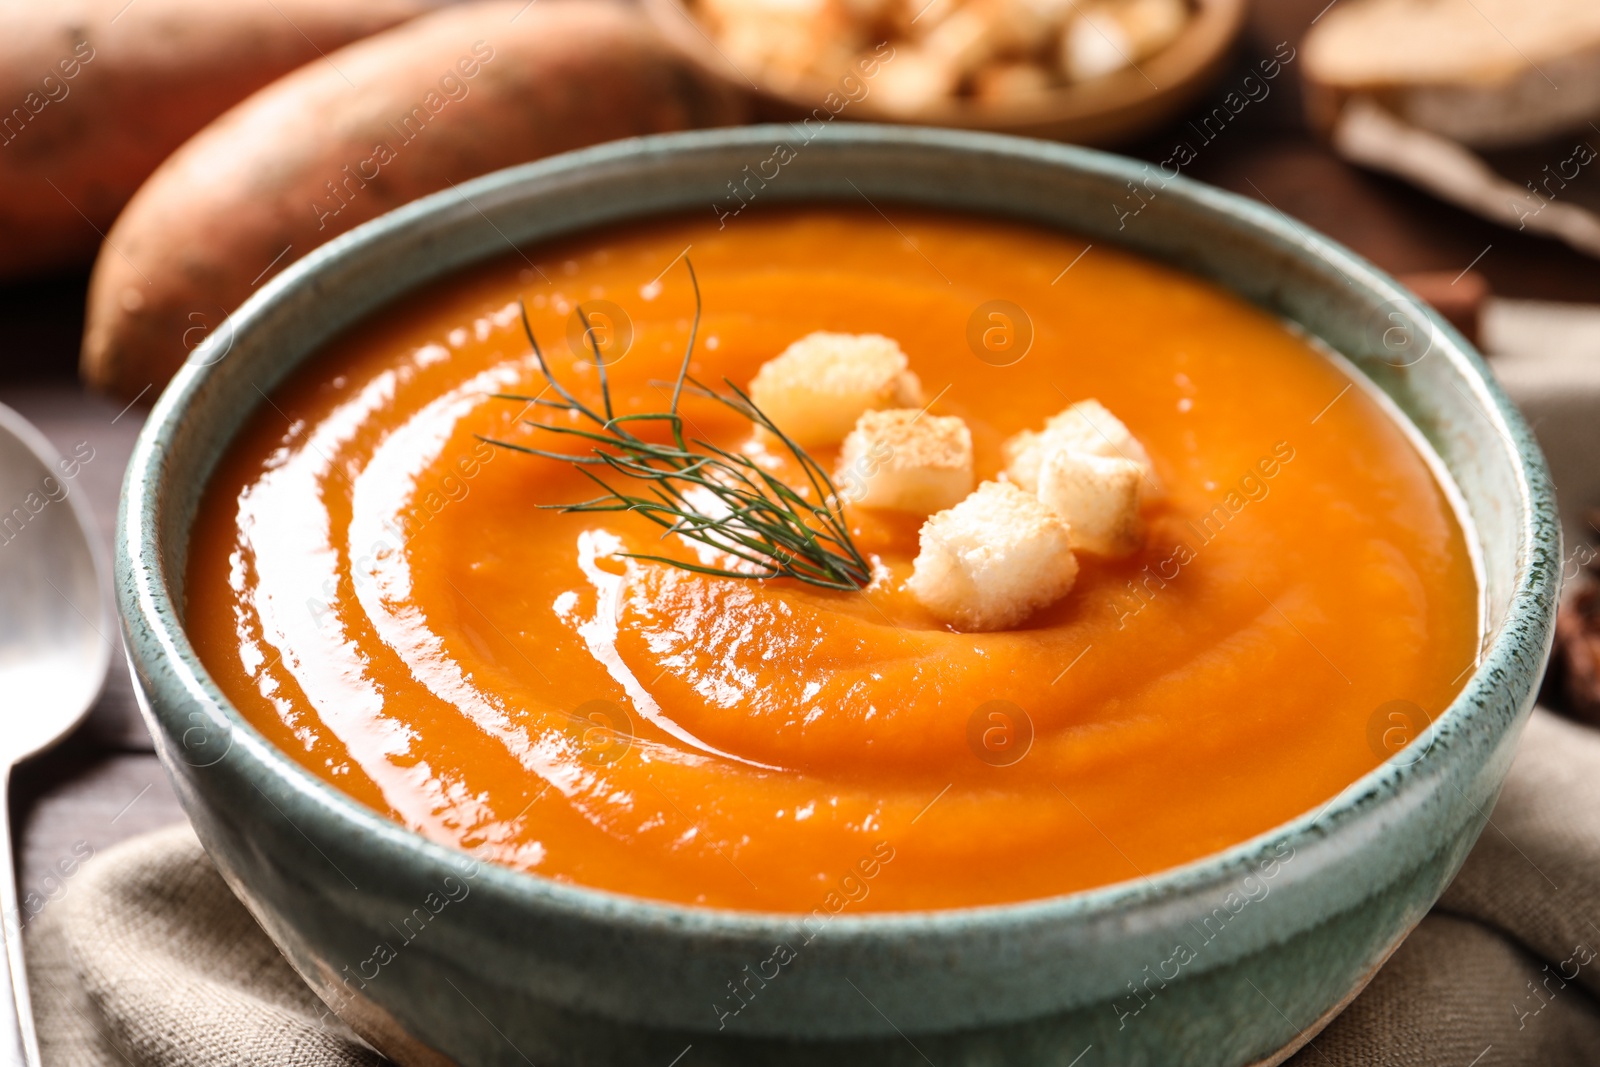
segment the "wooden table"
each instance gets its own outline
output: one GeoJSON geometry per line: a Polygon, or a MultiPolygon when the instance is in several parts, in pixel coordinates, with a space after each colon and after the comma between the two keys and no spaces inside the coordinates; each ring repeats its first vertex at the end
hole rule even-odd
{"type": "MultiPolygon", "coordinates": [[[[1471,265],[1486,278],[1497,295],[1600,303],[1600,264],[1552,242],[1498,228],[1433,200],[1395,181],[1356,170],[1336,158],[1303,127],[1294,76],[1277,78],[1270,96],[1246,108],[1216,136],[1202,145],[1187,121],[1209,112],[1280,41],[1294,42],[1327,0],[1260,0],[1234,66],[1185,118],[1127,148],[1128,153],[1159,163],[1181,139],[1195,144],[1199,155],[1184,173],[1268,203],[1337,238],[1390,271],[1460,271],[1471,265]]],[[[122,839],[183,818],[143,729],[119,654],[100,702],[83,728],[56,750],[20,769],[12,793],[21,887],[49,898],[71,892],[71,883],[53,884],[45,872],[82,841],[98,852],[122,839]]],[[[123,470],[144,411],[82,392],[74,377],[86,277],[69,276],[0,288],[0,399],[34,421],[64,451],[87,440],[97,453],[78,483],[88,495],[108,545],[123,470]]],[[[1501,170],[1518,178],[1535,176],[1544,163],[1566,158],[1574,138],[1496,158],[1501,170]]],[[[1599,199],[1600,180],[1588,171],[1574,185],[1574,194],[1599,199]]]]}

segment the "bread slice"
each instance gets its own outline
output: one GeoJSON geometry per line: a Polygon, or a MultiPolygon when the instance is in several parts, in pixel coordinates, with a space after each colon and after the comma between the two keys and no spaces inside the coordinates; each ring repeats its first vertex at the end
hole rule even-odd
{"type": "Polygon", "coordinates": [[[932,614],[962,631],[987,631],[1014,628],[1039,609],[1069,593],[1079,571],[1067,523],[1036,497],[1011,483],[986,482],[957,505],[930,517],[920,531],[920,551],[907,587],[932,614]]]}
{"type": "Polygon", "coordinates": [[[1344,0],[1327,10],[1309,32],[1302,46],[1308,109],[1315,125],[1330,131],[1349,97],[1368,96],[1410,124],[1469,146],[1487,148],[1532,142],[1583,126],[1600,112],[1600,4],[1594,0],[1344,0]]]}
{"type": "Polygon", "coordinates": [[[1006,441],[1003,448],[1008,478],[1030,492],[1037,491],[1040,469],[1047,456],[1056,451],[1071,451],[1110,458],[1122,458],[1137,464],[1146,476],[1141,481],[1141,500],[1154,496],[1160,489],[1149,454],[1122,422],[1097,400],[1089,399],[1072,405],[1048,420],[1042,431],[1022,431],[1006,441]]]}
{"type": "Polygon", "coordinates": [[[1107,457],[1069,450],[1059,450],[1046,457],[1040,469],[1037,496],[1068,523],[1074,548],[1110,558],[1125,557],[1138,549],[1144,539],[1140,511],[1140,488],[1145,473],[1136,462],[1120,457],[1107,457]]]}
{"type": "Polygon", "coordinates": [[[785,435],[804,448],[839,444],[864,411],[900,407],[919,407],[923,404],[920,382],[908,368],[908,359],[893,339],[881,335],[815,332],[794,342],[783,353],[762,365],[748,387],[751,399],[785,435]]]}
{"type": "Polygon", "coordinates": [[[916,408],[864,412],[842,445],[834,482],[843,501],[866,507],[894,509],[924,516],[956,505],[972,491],[975,480],[971,433],[962,418],[931,416],[916,408]]]}

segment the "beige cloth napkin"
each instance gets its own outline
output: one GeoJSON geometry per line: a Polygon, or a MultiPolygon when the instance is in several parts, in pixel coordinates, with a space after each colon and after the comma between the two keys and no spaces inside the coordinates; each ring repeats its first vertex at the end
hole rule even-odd
{"type": "Polygon", "coordinates": [[[88,863],[69,894],[40,913],[25,929],[25,948],[42,1060],[47,1067],[258,1067],[368,1067],[386,1062],[346,1029],[302,982],[222,880],[186,823],[131,840],[88,863]]]}
{"type": "MultiPolygon", "coordinates": [[[[1586,1065],[1600,1058],[1600,734],[1540,709],[1534,715],[1490,825],[1444,898],[1347,1010],[1290,1062],[1296,1067],[1586,1065]]],[[[127,842],[87,867],[80,886],[28,926],[26,945],[45,1067],[225,1067],[266,1064],[294,1067],[364,1067],[385,1062],[337,1021],[295,975],[219,877],[186,825],[127,842]]]]}

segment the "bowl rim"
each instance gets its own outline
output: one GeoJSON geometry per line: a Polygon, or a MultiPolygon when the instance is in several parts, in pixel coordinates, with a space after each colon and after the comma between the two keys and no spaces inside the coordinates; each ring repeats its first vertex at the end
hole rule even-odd
{"type": "MultiPolygon", "coordinates": [[[[229,739],[229,752],[249,757],[217,764],[269,797],[276,795],[299,811],[330,819],[355,840],[386,845],[436,868],[458,867],[471,852],[427,839],[325,782],[259,733],[220,691],[188,640],[164,568],[158,514],[166,468],[166,441],[227,351],[264,311],[293,291],[316,286],[324,268],[453,208],[548,179],[698,151],[760,148],[789,127],[777,125],[690,131],[614,141],[497,171],[405,204],[323,244],[267,282],[231,315],[232,330],[217,330],[191,354],[155,403],[131,455],[116,525],[116,592],[136,694],[153,729],[183,732],[197,720],[162,722],[159,704],[144,693],[140,664],[157,667],[149,675],[180,687],[186,699],[229,739]]],[[[1450,360],[1513,466],[1519,543],[1505,621],[1485,644],[1463,689],[1410,745],[1348,785],[1316,812],[1308,811],[1243,841],[1165,870],[1066,894],[997,904],[917,911],[832,914],[827,940],[848,945],[899,943],[908,938],[966,937],[1101,919],[1235,884],[1276,841],[1312,849],[1372,814],[1372,798],[1425,787],[1442,761],[1404,758],[1411,749],[1465,731],[1507,675],[1525,674],[1528,639],[1515,624],[1527,617],[1548,654],[1553,626],[1561,534],[1546,464],[1529,427],[1490,375],[1481,355],[1431,308],[1435,355],[1450,360]]],[[[478,887],[559,918],[661,934],[783,940],[806,912],[744,910],[674,903],[568,882],[481,861],[478,887]]],[[[830,130],[829,137],[847,147],[929,147],[957,156],[973,153],[1122,180],[1139,177],[1147,163],[1102,151],[1001,134],[926,127],[850,123],[830,130]]],[[[1427,308],[1392,278],[1356,254],[1275,209],[1179,175],[1163,191],[1317,256],[1356,285],[1427,308]]],[[[623,216],[643,219],[662,212],[658,207],[623,216]]]]}

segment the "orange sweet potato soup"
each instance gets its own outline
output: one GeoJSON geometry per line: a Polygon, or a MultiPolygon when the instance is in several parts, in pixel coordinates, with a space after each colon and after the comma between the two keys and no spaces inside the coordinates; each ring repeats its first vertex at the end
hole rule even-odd
{"type": "MultiPolygon", "coordinates": [[[[721,228],[697,218],[628,225],[513,254],[412,295],[333,342],[254,412],[209,484],[194,531],[187,572],[187,628],[211,674],[252,725],[330,784],[426,836],[553,879],[654,899],[737,909],[833,913],[951,908],[1038,898],[1141,877],[1238,843],[1325,803],[1390,754],[1394,701],[1437,715],[1461,688],[1480,644],[1479,590],[1469,541],[1433,466],[1370,391],[1283,323],[1210,284],[1106,246],[1016,223],[915,210],[813,207],[757,213],[721,228]],[[813,330],[881,334],[898,341],[934,415],[965,419],[979,481],[1000,476],[1003,440],[1090,396],[1119,417],[1148,452],[1163,491],[1144,505],[1142,547],[1123,560],[1083,555],[1072,592],[1010,629],[964,633],[933,618],[907,590],[922,518],[845,505],[850,533],[875,574],[862,590],[702,574],[622,552],[704,561],[704,551],[628,512],[564,513],[546,506],[595,498],[598,488],[570,463],[516,452],[483,439],[551,448],[530,421],[557,425],[569,412],[494,396],[505,392],[554,399],[518,318],[520,300],[556,379],[587,404],[601,403],[598,373],[573,307],[591,310],[618,415],[666,409],[697,307],[685,258],[698,274],[703,312],[689,373],[704,383],[746,385],[761,365],[813,330]],[[972,316],[993,299],[1022,308],[1006,317],[972,316]]],[[[712,399],[684,399],[686,433],[794,470],[752,441],[751,423],[712,399]]],[[[811,453],[832,470],[835,448],[811,453]]]]}

